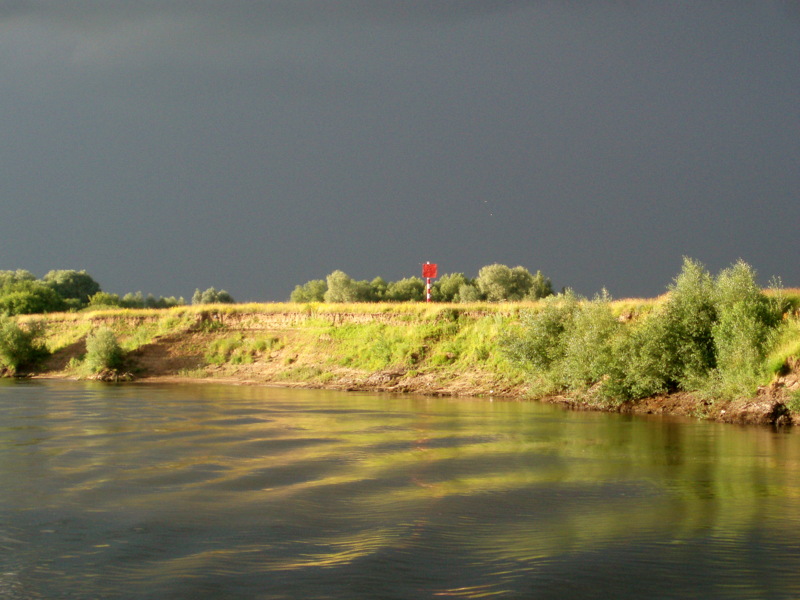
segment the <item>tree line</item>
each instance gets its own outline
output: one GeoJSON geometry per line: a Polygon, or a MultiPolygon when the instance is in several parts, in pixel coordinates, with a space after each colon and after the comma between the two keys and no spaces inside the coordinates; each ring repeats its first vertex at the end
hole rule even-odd
{"type": "MultiPolygon", "coordinates": [[[[186,304],[184,297],[157,297],[151,294],[144,295],[141,291],[120,295],[102,291],[100,284],[84,270],[51,270],[39,279],[29,271],[22,269],[15,270],[0,270],[0,314],[11,316],[22,314],[30,314],[104,308],[167,308],[186,304]]],[[[192,298],[192,304],[223,303],[233,303],[234,300],[228,292],[211,287],[202,292],[198,288],[192,298]]]]}
{"type": "MultiPolygon", "coordinates": [[[[522,266],[510,267],[500,264],[494,264],[481,267],[476,278],[470,278],[461,273],[444,274],[432,284],[431,295],[434,302],[518,301],[538,299],[553,295],[552,281],[539,271],[532,273],[522,266]]],[[[426,300],[426,282],[420,277],[411,277],[387,283],[381,276],[370,280],[355,280],[339,269],[322,279],[312,280],[295,287],[290,296],[290,301],[298,303],[317,302],[410,302],[426,300]]]]}

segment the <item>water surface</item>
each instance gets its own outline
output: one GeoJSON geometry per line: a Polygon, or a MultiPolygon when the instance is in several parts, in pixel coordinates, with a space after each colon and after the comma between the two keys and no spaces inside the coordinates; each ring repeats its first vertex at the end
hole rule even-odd
{"type": "Polygon", "coordinates": [[[793,432],[696,422],[565,411],[542,404],[443,399],[215,385],[167,386],[5,381],[0,388],[0,598],[309,598],[800,598],[800,436],[793,432]]]}

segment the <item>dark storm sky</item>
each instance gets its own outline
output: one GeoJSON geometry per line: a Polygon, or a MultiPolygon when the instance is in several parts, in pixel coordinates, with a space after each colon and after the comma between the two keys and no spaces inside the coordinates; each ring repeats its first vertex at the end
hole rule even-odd
{"type": "Polygon", "coordinates": [[[741,257],[757,269],[764,283],[775,274],[788,286],[800,286],[800,2],[787,0],[712,1],[382,0],[6,0],[0,3],[0,269],[26,268],[39,276],[54,268],[87,269],[107,291],[191,296],[195,288],[224,287],[238,300],[284,300],[295,285],[340,269],[358,279],[418,276],[422,261],[439,262],[440,271],[475,275],[481,266],[497,262],[542,270],[554,283],[591,296],[605,286],[614,297],[658,295],[678,272],[684,255],[700,260],[714,273],[741,257]]]}

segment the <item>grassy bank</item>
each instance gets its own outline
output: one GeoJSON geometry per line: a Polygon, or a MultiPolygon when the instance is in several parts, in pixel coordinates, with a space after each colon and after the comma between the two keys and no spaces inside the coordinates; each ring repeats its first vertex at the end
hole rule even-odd
{"type": "Polygon", "coordinates": [[[112,331],[126,356],[125,369],[142,378],[196,378],[290,385],[477,395],[498,394],[520,396],[526,390],[525,374],[499,351],[498,340],[511,321],[534,305],[509,304],[479,305],[437,305],[409,304],[270,304],[194,306],[159,310],[114,310],[21,317],[22,326],[40,328],[50,357],[41,366],[40,376],[86,377],[86,337],[101,327],[112,331]]]}
{"type": "MultiPolygon", "coordinates": [[[[582,387],[542,385],[552,373],[532,368],[509,351],[509,336],[519,340],[521,328],[549,310],[559,299],[526,303],[456,304],[251,304],[184,306],[167,309],[120,309],[18,317],[22,329],[39,331],[48,356],[32,370],[37,377],[85,378],[96,376],[98,363],[87,356],[87,338],[104,328],[122,350],[123,362],[114,373],[126,372],[142,380],[198,380],[434,394],[528,398],[538,397],[583,408],[644,412],[667,412],[735,421],[759,422],[792,421],[795,410],[800,409],[800,394],[795,388],[800,352],[800,325],[794,308],[800,304],[800,292],[793,290],[781,292],[789,308],[765,352],[752,395],[716,397],[697,390],[664,389],[648,397],[615,402],[591,392],[599,387],[589,378],[582,387]]],[[[629,299],[604,303],[601,321],[625,332],[644,324],[650,315],[658,314],[669,301],[667,295],[654,299],[629,299]]],[[[591,312],[598,301],[575,300],[591,312]]],[[[591,353],[590,334],[583,349],[591,353]]]]}

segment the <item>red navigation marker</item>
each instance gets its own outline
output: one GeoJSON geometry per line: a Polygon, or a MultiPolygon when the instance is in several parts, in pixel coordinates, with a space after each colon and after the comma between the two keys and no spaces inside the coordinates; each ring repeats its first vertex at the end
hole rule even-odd
{"type": "Polygon", "coordinates": [[[422,274],[423,278],[437,278],[437,264],[433,263],[425,263],[423,265],[422,274]]]}
{"type": "Polygon", "coordinates": [[[432,297],[431,292],[431,279],[437,277],[437,264],[427,262],[423,265],[422,274],[426,281],[426,302],[431,302],[432,297]]]}

